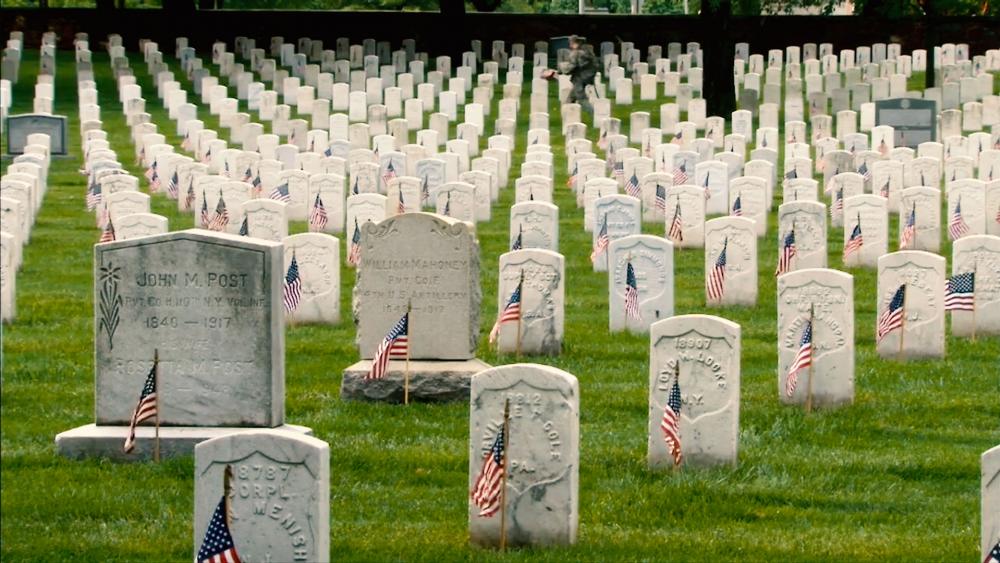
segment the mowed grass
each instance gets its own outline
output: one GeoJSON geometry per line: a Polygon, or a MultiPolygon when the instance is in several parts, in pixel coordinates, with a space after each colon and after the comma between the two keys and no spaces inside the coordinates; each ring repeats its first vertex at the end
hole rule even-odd
{"type": "MultiPolygon", "coordinates": [[[[567,172],[554,87],[551,120],[562,253],[566,256],[566,332],[562,355],[525,360],[556,366],[578,377],[581,391],[580,506],[579,540],[576,546],[552,549],[517,549],[505,554],[469,547],[467,530],[468,404],[398,406],[340,401],[341,370],[358,359],[349,309],[354,270],[342,268],[341,326],[297,326],[286,330],[286,421],[311,427],[331,447],[331,556],[340,560],[632,560],[795,561],[826,560],[975,560],[979,547],[979,455],[1000,440],[1000,338],[947,339],[947,359],[901,363],[880,360],[874,350],[876,272],[854,268],[856,315],[856,399],[852,406],[808,414],[778,402],[774,263],[777,255],[776,213],[769,216],[769,233],[759,244],[759,301],[757,307],[704,308],[702,250],[676,252],[676,314],[713,313],[741,324],[743,341],[739,467],[657,474],[646,470],[648,337],[608,333],[607,277],[590,271],[591,236],[582,229],[583,214],[564,185],[567,172]]],[[[47,193],[18,274],[18,320],[3,328],[2,467],[2,560],[149,561],[190,560],[203,530],[192,530],[193,465],[191,457],[157,464],[67,460],[55,455],[55,434],[93,421],[92,246],[99,236],[92,215],[85,212],[75,77],[71,53],[62,50],[56,83],[56,113],[68,115],[71,158],[53,159],[47,193]]],[[[507,247],[512,185],[502,192],[491,222],[479,225],[483,294],[480,357],[494,365],[515,362],[488,349],[485,336],[496,314],[497,258],[507,247]]],[[[125,167],[140,175],[105,53],[95,54],[95,65],[105,131],[125,167]]],[[[137,52],[129,55],[153,118],[174,145],[180,143],[137,52]]],[[[38,52],[28,49],[14,94],[13,114],[30,111],[38,52]]],[[[169,217],[173,231],[194,225],[162,194],[153,196],[153,211],[169,217]]],[[[511,177],[515,179],[522,161],[529,103],[525,87],[511,177]]],[[[830,267],[841,268],[842,230],[830,229],[830,267]]],[[[627,126],[627,111],[656,111],[661,100],[614,110],[627,126]]],[[[203,106],[198,116],[225,135],[203,106]]],[[[644,232],[663,236],[663,225],[646,224],[644,232]]],[[[894,241],[899,227],[893,214],[889,235],[894,241]]],[[[179,79],[196,103],[190,82],[179,79]]]]}

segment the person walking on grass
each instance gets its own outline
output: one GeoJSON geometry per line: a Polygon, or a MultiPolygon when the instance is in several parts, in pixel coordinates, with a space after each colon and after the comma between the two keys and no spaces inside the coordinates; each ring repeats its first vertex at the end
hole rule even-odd
{"type": "MultiPolygon", "coordinates": [[[[591,46],[583,43],[582,37],[572,35],[569,39],[570,53],[567,61],[559,63],[559,72],[568,75],[572,83],[572,88],[567,101],[571,103],[579,103],[586,112],[593,113],[593,109],[586,90],[588,86],[593,86],[598,69],[597,61],[591,46]]],[[[545,78],[554,78],[556,72],[550,70],[545,74],[545,78]]]]}

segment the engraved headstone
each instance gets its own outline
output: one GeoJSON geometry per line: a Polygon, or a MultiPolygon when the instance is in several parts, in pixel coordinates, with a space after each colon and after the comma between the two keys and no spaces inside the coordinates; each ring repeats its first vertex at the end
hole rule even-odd
{"type": "Polygon", "coordinates": [[[742,217],[722,217],[705,222],[705,282],[707,302],[712,305],[745,305],[752,306],[756,304],[758,291],[757,272],[757,239],[752,220],[742,217]]]}
{"type": "Polygon", "coordinates": [[[286,273],[293,257],[296,261],[301,282],[301,296],[295,309],[285,316],[289,323],[301,322],[311,322],[337,325],[340,321],[340,246],[337,238],[323,233],[301,233],[286,237],[283,242],[285,249],[285,269],[286,273]]]}
{"type": "Polygon", "coordinates": [[[956,310],[951,311],[952,323],[952,333],[957,336],[992,334],[1000,334],[1000,237],[989,235],[976,235],[962,238],[953,244],[952,275],[974,272],[974,292],[973,299],[974,311],[956,310]]]}
{"type": "Polygon", "coordinates": [[[673,244],[664,238],[650,235],[631,235],[613,241],[609,247],[609,328],[611,332],[626,330],[637,333],[646,333],[652,323],[673,316],[674,306],[674,287],[673,244]],[[635,309],[638,315],[628,313],[628,268],[631,264],[636,287],[635,309]]]}
{"type": "Polygon", "coordinates": [[[498,301],[498,314],[502,313],[515,289],[521,284],[520,326],[515,322],[502,323],[496,341],[499,352],[511,353],[517,351],[528,354],[558,355],[561,350],[564,331],[565,305],[565,274],[564,257],[556,252],[540,249],[524,249],[501,254],[499,261],[498,301]],[[520,346],[517,340],[520,335],[520,346]]]}
{"type": "Polygon", "coordinates": [[[945,353],[944,316],[945,257],[923,251],[899,251],[881,256],[878,261],[877,315],[879,319],[889,307],[900,285],[905,285],[902,313],[902,327],[889,332],[879,341],[876,336],[878,354],[883,357],[894,358],[914,358],[943,357],[945,353]]]}

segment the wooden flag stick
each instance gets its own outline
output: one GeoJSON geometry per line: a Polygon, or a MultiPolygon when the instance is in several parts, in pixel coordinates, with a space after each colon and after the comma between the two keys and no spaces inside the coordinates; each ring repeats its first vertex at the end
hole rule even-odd
{"type": "Polygon", "coordinates": [[[520,359],[521,353],[522,325],[524,299],[523,290],[524,271],[521,269],[518,288],[520,302],[518,306],[518,317],[516,339],[516,357],[520,359]]]}
{"type": "Polygon", "coordinates": [[[224,470],[224,477],[223,481],[224,489],[223,493],[225,518],[227,527],[231,526],[231,508],[230,504],[231,480],[233,475],[232,466],[227,464],[224,470]]]}
{"type": "Polygon", "coordinates": [[[509,397],[505,401],[503,421],[503,432],[504,440],[503,447],[504,451],[503,458],[503,470],[501,486],[500,511],[500,550],[505,552],[507,543],[506,510],[506,492],[509,469],[510,445],[509,401],[509,397]]]}
{"type": "Polygon", "coordinates": [[[159,435],[160,421],[160,392],[161,388],[159,378],[160,380],[158,349],[154,349],[154,377],[156,398],[155,401],[156,410],[155,427],[154,452],[154,462],[160,463],[160,439],[159,435]]]}
{"type": "Polygon", "coordinates": [[[404,405],[408,405],[409,399],[410,362],[410,349],[409,336],[410,332],[409,328],[410,318],[410,314],[412,310],[412,301],[408,301],[407,312],[407,343],[404,374],[404,405]]]}
{"type": "MultiPolygon", "coordinates": [[[[679,379],[680,371],[679,367],[680,363],[680,356],[675,359],[675,368],[674,372],[675,380],[679,386],[679,379]]],[[[677,433],[680,437],[680,425],[681,421],[679,413],[677,413],[677,433]]],[[[675,462],[671,466],[671,472],[676,473],[679,469],[679,464],[675,462]]],[[[669,391],[668,393],[668,404],[669,402],[669,391]]],[[[667,454],[670,454],[669,450],[667,454]]]]}
{"type": "Polygon", "coordinates": [[[813,397],[814,357],[813,353],[815,340],[815,330],[812,328],[814,316],[814,305],[811,303],[809,321],[810,330],[812,331],[810,347],[810,357],[807,388],[807,395],[805,407],[806,413],[811,413],[813,397]]]}
{"type": "Polygon", "coordinates": [[[899,342],[898,357],[899,361],[903,359],[905,333],[906,292],[905,285],[904,283],[903,298],[903,302],[901,306],[900,333],[899,342]]]}

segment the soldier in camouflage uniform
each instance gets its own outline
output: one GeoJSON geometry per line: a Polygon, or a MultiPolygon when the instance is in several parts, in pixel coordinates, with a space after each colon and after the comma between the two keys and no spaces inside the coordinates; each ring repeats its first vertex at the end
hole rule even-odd
{"type": "Polygon", "coordinates": [[[570,76],[573,87],[568,99],[569,103],[578,102],[587,113],[593,113],[593,108],[589,101],[585,88],[589,85],[593,85],[597,71],[597,63],[596,58],[589,45],[584,45],[580,37],[573,34],[570,38],[569,44],[571,49],[568,61],[560,63],[559,68],[560,72],[570,76]]]}

